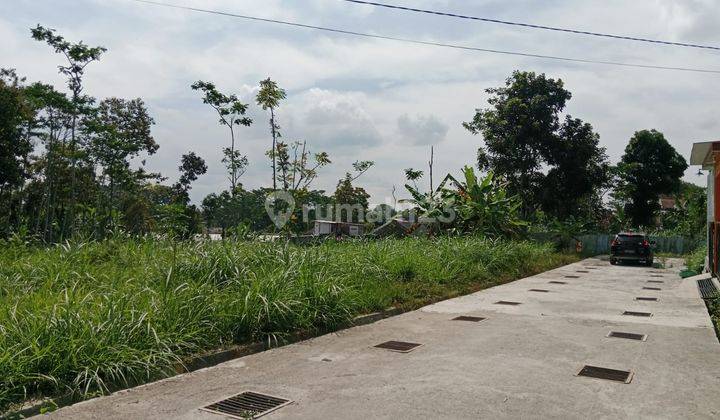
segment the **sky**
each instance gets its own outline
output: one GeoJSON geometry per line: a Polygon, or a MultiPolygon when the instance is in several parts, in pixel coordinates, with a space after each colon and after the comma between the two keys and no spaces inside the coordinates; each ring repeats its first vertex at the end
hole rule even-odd
{"type": "MultiPolygon", "coordinates": [[[[594,125],[612,163],[617,162],[634,131],[653,128],[662,131],[676,150],[688,159],[693,142],[720,139],[720,75],[585,64],[458,50],[342,35],[143,4],[129,0],[1,0],[0,7],[0,67],[14,68],[29,81],[44,81],[64,90],[66,84],[56,70],[62,59],[47,46],[30,38],[30,28],[38,24],[55,29],[69,40],[108,47],[100,62],[89,65],[85,78],[86,93],[98,97],[143,98],[156,122],[152,132],[161,149],[146,159],[147,168],[176,181],[180,156],[192,150],[205,159],[210,170],[194,184],[190,198],[199,203],[205,195],[226,189],[229,183],[221,160],[223,147],[229,146],[229,136],[214,113],[189,86],[197,80],[213,81],[223,93],[235,93],[248,104],[253,126],[237,128],[237,146],[251,162],[241,181],[247,189],[270,185],[271,165],[264,152],[270,148],[268,114],[254,103],[259,80],[270,77],[288,92],[277,113],[284,141],[305,140],[312,152],[328,151],[333,164],[321,169],[313,187],[331,192],[355,160],[374,160],[376,165],[355,182],[370,192],[374,204],[389,202],[394,186],[398,198],[404,197],[404,168],[426,169],[431,144],[435,149],[435,178],[458,173],[464,165],[473,165],[482,138],[463,129],[462,122],[471,120],[477,108],[488,107],[486,88],[501,86],[514,70],[533,71],[562,79],[573,96],[564,112],[594,125]]],[[[384,9],[337,0],[157,0],[168,3],[383,35],[495,49],[596,60],[720,70],[720,51],[674,47],[553,32],[384,9]]],[[[536,24],[675,41],[720,46],[720,5],[714,0],[549,0],[545,1],[517,0],[387,0],[388,3],[536,24]]],[[[695,166],[686,171],[685,181],[703,184],[695,166]]]]}

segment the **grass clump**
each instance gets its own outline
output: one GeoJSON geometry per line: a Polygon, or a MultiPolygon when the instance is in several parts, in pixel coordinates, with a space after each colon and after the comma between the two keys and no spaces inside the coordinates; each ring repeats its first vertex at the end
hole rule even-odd
{"type": "Polygon", "coordinates": [[[707,255],[707,247],[706,246],[702,247],[699,247],[689,254],[685,256],[685,269],[680,272],[680,276],[684,278],[694,276],[700,274],[704,271],[706,255],[707,255]]]}
{"type": "Polygon", "coordinates": [[[387,240],[368,242],[329,242],[314,246],[299,246],[277,242],[215,242],[175,243],[152,239],[118,239],[95,243],[72,243],[50,248],[35,248],[16,243],[0,246],[0,412],[26,399],[70,393],[82,398],[153,380],[174,373],[173,366],[188,356],[228,345],[268,339],[280,340],[287,334],[298,331],[317,332],[333,330],[347,324],[354,316],[398,305],[408,309],[523,277],[574,261],[577,257],[555,253],[551,246],[528,242],[490,240],[473,237],[387,240]]]}

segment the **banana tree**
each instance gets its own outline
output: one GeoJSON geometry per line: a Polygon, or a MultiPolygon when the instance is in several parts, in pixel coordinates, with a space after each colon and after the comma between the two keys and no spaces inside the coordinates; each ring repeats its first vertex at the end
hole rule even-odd
{"type": "Polygon", "coordinates": [[[517,234],[526,227],[526,223],[520,219],[519,212],[521,202],[517,196],[509,196],[505,186],[496,180],[493,173],[489,172],[484,178],[478,178],[472,167],[465,166],[463,170],[464,180],[456,193],[457,197],[458,227],[465,232],[475,232],[484,234],[488,236],[512,236],[517,234]]]}

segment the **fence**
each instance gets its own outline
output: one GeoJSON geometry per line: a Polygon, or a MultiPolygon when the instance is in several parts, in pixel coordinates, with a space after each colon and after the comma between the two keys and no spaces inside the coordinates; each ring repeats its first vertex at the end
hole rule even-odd
{"type": "MultiPolygon", "coordinates": [[[[661,253],[684,254],[691,252],[699,245],[699,241],[681,236],[658,237],[650,236],[650,240],[656,243],[653,247],[654,253],[661,253]]],[[[610,245],[615,235],[611,234],[586,234],[576,237],[583,245],[583,254],[588,255],[610,254],[610,245]]],[[[557,242],[557,238],[553,235],[549,233],[536,233],[531,235],[531,238],[538,241],[557,242]]],[[[562,244],[563,248],[575,249],[575,241],[572,240],[567,243],[562,244]]]]}

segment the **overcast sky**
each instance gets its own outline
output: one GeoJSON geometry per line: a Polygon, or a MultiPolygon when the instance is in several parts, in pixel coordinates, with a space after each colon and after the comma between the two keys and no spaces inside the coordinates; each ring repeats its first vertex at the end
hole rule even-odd
{"type": "MultiPolygon", "coordinates": [[[[31,40],[29,28],[39,23],[55,29],[66,38],[109,48],[106,55],[87,69],[86,92],[97,97],[144,98],[156,122],[153,133],[161,149],[147,160],[147,167],[176,180],[179,157],[191,149],[206,159],[210,171],[195,183],[191,196],[197,201],[228,186],[221,160],[221,148],[230,144],[226,131],[217,124],[217,117],[188,86],[197,80],[212,80],[225,93],[235,93],[251,104],[252,127],[238,129],[238,146],[251,162],[242,182],[248,189],[270,184],[270,164],[264,153],[270,145],[267,115],[253,103],[258,81],[271,76],[289,95],[277,113],[285,140],[306,140],[313,151],[327,151],[334,163],[322,170],[314,187],[331,191],[356,159],[374,160],[377,165],[357,181],[373,195],[372,203],[384,203],[394,186],[402,190],[405,168],[426,169],[430,145],[435,145],[436,178],[473,162],[482,138],[465,131],[460,124],[471,119],[475,108],[487,107],[485,88],[499,86],[516,69],[540,72],[563,80],[573,96],[565,111],[594,125],[612,162],[617,162],[630,137],[637,130],[654,128],[663,132],[676,149],[688,159],[692,142],[720,139],[720,75],[591,65],[448,49],[340,35],[142,4],[127,0],[5,0],[0,3],[0,67],[14,67],[30,81],[43,80],[64,89],[64,81],[56,72],[61,60],[47,45],[31,40]]],[[[673,47],[543,31],[376,8],[334,0],[164,0],[169,3],[386,35],[496,49],[609,61],[720,69],[720,51],[673,47]]],[[[554,0],[540,1],[476,0],[386,0],[391,3],[501,19],[675,41],[720,45],[720,7],[716,0],[554,0]]],[[[687,171],[685,179],[700,184],[696,166],[687,171]]]]}

